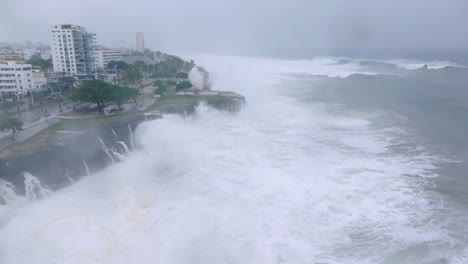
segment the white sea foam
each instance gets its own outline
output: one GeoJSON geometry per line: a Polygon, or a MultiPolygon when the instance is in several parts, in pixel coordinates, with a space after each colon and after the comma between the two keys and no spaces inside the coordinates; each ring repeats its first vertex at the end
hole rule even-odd
{"type": "Polygon", "coordinates": [[[458,67],[462,67],[462,66],[453,62],[447,61],[427,61],[427,62],[415,60],[395,59],[397,60],[393,60],[385,61],[386,62],[391,63],[396,65],[398,68],[406,70],[413,70],[420,69],[426,66],[430,69],[440,69],[444,68],[448,66],[458,67]]]}
{"type": "Polygon", "coordinates": [[[442,248],[448,243],[437,221],[431,221],[434,211],[440,204],[438,196],[424,191],[424,180],[421,176],[433,168],[431,155],[413,155],[390,153],[387,148],[393,143],[387,139],[388,129],[372,127],[372,121],[331,112],[321,105],[307,104],[276,94],[270,85],[281,79],[279,73],[313,72],[309,62],[288,62],[260,59],[205,57],[196,60],[211,69],[215,87],[236,90],[247,95],[248,105],[238,114],[219,112],[202,105],[193,117],[170,116],[141,124],[135,132],[136,144],[142,148],[135,151],[124,161],[94,175],[84,178],[72,186],[18,211],[15,217],[0,232],[0,263],[298,263],[406,263],[407,257],[429,258],[428,254],[420,256],[420,251],[406,252],[407,247],[431,247],[433,242],[442,248]]]}

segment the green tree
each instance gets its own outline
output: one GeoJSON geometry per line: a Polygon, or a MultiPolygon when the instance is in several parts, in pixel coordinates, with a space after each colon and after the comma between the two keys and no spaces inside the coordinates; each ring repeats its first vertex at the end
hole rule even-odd
{"type": "Polygon", "coordinates": [[[4,101],[2,102],[1,102],[0,106],[2,109],[4,113],[4,116],[7,116],[8,114],[8,110],[16,105],[15,104],[14,102],[4,101]]]}
{"type": "Polygon", "coordinates": [[[143,75],[140,69],[137,67],[133,65],[129,65],[129,68],[127,69],[126,76],[126,80],[131,84],[135,84],[137,87],[143,78],[143,75]]]}
{"type": "Polygon", "coordinates": [[[44,102],[47,98],[47,97],[46,93],[42,92],[40,93],[34,94],[34,100],[37,102],[38,101],[40,105],[42,111],[46,111],[45,110],[44,106],[45,108],[44,102]]]}
{"type": "Polygon", "coordinates": [[[136,99],[139,95],[140,93],[135,89],[124,86],[113,85],[111,88],[112,88],[111,95],[110,94],[111,99],[114,103],[118,105],[119,109],[122,109],[121,106],[125,101],[129,100],[133,100],[134,103],[137,104],[136,99]]]}
{"type": "Polygon", "coordinates": [[[64,88],[66,89],[70,88],[75,84],[75,80],[74,77],[68,76],[64,77],[62,77],[58,79],[58,83],[64,88]]]}
{"type": "Polygon", "coordinates": [[[145,54],[143,52],[137,51],[132,51],[131,54],[131,56],[142,56],[145,54]]]}
{"type": "Polygon", "coordinates": [[[166,86],[165,85],[161,85],[160,87],[159,85],[157,89],[155,89],[154,94],[159,95],[162,97],[168,90],[166,86]]]}
{"type": "Polygon", "coordinates": [[[145,64],[146,63],[142,60],[139,60],[135,62],[134,65],[136,67],[140,69],[144,68],[145,64]]]}
{"type": "Polygon", "coordinates": [[[15,118],[10,118],[6,117],[0,119],[0,131],[5,132],[11,130],[12,132],[12,138],[15,139],[15,133],[22,130],[23,123],[22,121],[15,118]]]}
{"type": "Polygon", "coordinates": [[[193,86],[191,82],[189,81],[183,81],[178,83],[177,82],[175,89],[176,87],[176,91],[179,91],[184,89],[191,88],[193,86]]]}
{"type": "Polygon", "coordinates": [[[62,110],[62,104],[64,100],[61,94],[60,93],[56,93],[46,98],[50,101],[55,102],[58,104],[59,108],[59,110],[62,110]]]}
{"type": "Polygon", "coordinates": [[[186,79],[188,78],[188,73],[184,72],[178,72],[176,75],[177,78],[181,78],[186,79]]]}
{"type": "Polygon", "coordinates": [[[146,56],[153,60],[155,59],[155,53],[149,49],[145,49],[143,52],[145,56],[146,56]]]}
{"type": "Polygon", "coordinates": [[[164,82],[161,80],[155,80],[153,84],[153,86],[158,87],[164,85],[164,82]]]}
{"type": "Polygon", "coordinates": [[[129,66],[128,64],[123,61],[119,60],[121,61],[110,61],[107,66],[107,69],[112,69],[116,68],[120,70],[127,70],[129,66]]]}
{"type": "Polygon", "coordinates": [[[28,60],[27,59],[26,63],[30,64],[34,67],[38,67],[42,69],[42,70],[46,70],[52,67],[52,63],[51,59],[45,60],[44,60],[40,58],[32,58],[28,60]]]}
{"type": "Polygon", "coordinates": [[[103,114],[105,103],[112,101],[112,86],[109,84],[101,80],[90,80],[84,82],[80,87],[73,91],[71,98],[73,101],[93,103],[96,103],[99,113],[103,114]]]}

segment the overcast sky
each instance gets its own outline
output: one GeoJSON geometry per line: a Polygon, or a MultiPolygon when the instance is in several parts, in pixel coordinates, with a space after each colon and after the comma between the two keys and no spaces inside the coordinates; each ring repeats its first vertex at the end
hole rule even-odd
{"type": "Polygon", "coordinates": [[[468,0],[251,0],[73,0],[0,0],[0,41],[16,42],[33,41],[48,43],[50,26],[59,23],[69,23],[81,25],[96,33],[100,43],[111,46],[135,46],[135,32],[144,31],[146,46],[158,50],[178,52],[210,52],[238,54],[268,54],[306,51],[315,49],[420,48],[437,48],[448,49],[468,47],[468,0]]]}

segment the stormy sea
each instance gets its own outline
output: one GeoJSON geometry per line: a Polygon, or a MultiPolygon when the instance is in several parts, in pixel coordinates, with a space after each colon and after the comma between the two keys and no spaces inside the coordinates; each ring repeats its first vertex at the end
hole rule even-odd
{"type": "MultiPolygon", "coordinates": [[[[380,60],[327,57],[299,60],[286,60],[245,57],[200,55],[193,58],[210,72],[214,89],[235,91],[245,96],[247,103],[239,113],[222,112],[200,103],[193,116],[166,115],[161,119],[145,122],[137,127],[134,134],[136,148],[122,161],[58,191],[48,191],[47,186],[36,184],[45,198],[18,196],[6,181],[0,182],[0,195],[4,201],[0,208],[0,263],[201,263],[306,263],[459,264],[468,263],[468,135],[468,69],[456,62],[444,61],[380,60]]],[[[26,184],[36,181],[35,176],[25,174],[26,184]]]]}

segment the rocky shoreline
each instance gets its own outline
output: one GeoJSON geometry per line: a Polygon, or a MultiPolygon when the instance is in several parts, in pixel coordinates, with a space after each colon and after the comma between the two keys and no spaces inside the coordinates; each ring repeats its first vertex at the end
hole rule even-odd
{"type": "Polygon", "coordinates": [[[68,185],[88,174],[104,168],[114,163],[124,159],[127,154],[135,148],[133,140],[133,130],[143,121],[160,117],[164,114],[177,114],[190,115],[194,113],[197,105],[201,102],[205,102],[210,106],[221,111],[238,112],[246,102],[244,97],[234,93],[221,97],[211,98],[191,96],[175,96],[161,99],[146,111],[105,117],[68,120],[62,120],[58,123],[33,136],[27,140],[8,147],[0,151],[0,180],[4,180],[15,186],[15,192],[20,195],[25,195],[24,173],[30,173],[39,179],[42,184],[51,190],[56,190],[68,185]]]}

